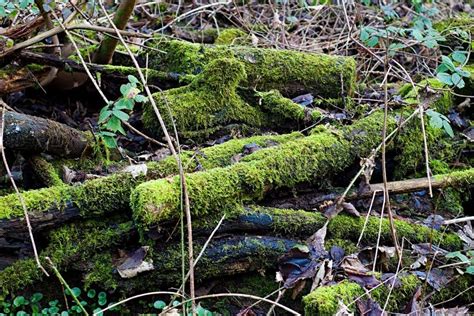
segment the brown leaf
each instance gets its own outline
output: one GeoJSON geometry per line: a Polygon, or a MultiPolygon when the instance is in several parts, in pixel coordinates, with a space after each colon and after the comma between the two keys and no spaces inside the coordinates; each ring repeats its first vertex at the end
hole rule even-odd
{"type": "Polygon", "coordinates": [[[361,316],[378,316],[387,315],[387,313],[383,311],[379,304],[372,299],[373,298],[369,298],[365,300],[363,299],[359,300],[356,302],[361,316]]]}
{"type": "Polygon", "coordinates": [[[343,202],[342,205],[343,208],[345,212],[346,212],[357,217],[360,217],[360,214],[353,204],[345,202],[343,202]]]}

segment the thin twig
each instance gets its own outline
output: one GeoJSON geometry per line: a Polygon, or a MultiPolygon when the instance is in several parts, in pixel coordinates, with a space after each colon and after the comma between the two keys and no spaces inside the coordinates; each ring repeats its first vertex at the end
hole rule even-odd
{"type": "MultiPolygon", "coordinates": [[[[386,142],[383,142],[382,149],[382,169],[384,189],[384,196],[386,210],[388,214],[390,227],[391,232],[393,241],[398,257],[401,257],[401,252],[399,246],[392,212],[391,207],[389,193],[387,186],[388,178],[387,180],[386,163],[386,142]]],[[[386,72],[384,80],[384,114],[383,137],[381,138],[385,139],[387,132],[388,108],[388,75],[392,67],[388,65],[388,52],[385,58],[385,70],[386,72]]]]}
{"type": "Polygon", "coordinates": [[[58,278],[63,286],[71,293],[71,295],[78,306],[80,307],[84,314],[88,316],[89,314],[76,296],[68,284],[62,276],[58,270],[49,257],[45,257],[45,260],[49,263],[55,274],[58,278]]]}

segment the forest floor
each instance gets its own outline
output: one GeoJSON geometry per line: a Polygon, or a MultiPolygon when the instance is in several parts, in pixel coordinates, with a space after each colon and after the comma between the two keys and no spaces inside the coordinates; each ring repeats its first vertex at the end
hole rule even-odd
{"type": "Polygon", "coordinates": [[[176,315],[461,315],[474,311],[474,202],[474,129],[471,103],[474,93],[473,12],[469,4],[450,1],[339,2],[335,4],[304,1],[183,2],[179,1],[62,1],[0,1],[0,101],[1,111],[0,146],[3,162],[0,173],[0,315],[143,314],[176,315]]]}

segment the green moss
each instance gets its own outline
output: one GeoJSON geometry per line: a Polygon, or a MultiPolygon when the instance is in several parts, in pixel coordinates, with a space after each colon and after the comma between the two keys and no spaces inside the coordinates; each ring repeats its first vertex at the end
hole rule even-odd
{"type": "MultiPolygon", "coordinates": [[[[247,76],[242,64],[234,59],[215,59],[207,65],[203,72],[194,79],[189,86],[182,87],[155,94],[154,98],[168,128],[172,127],[172,119],[167,113],[171,113],[174,122],[178,131],[183,132],[201,131],[235,122],[244,123],[257,127],[262,124],[263,116],[256,108],[250,106],[236,93],[237,84],[247,76]]],[[[161,134],[161,126],[150,103],[144,106],[143,123],[155,135],[161,134]]]]}
{"type": "Polygon", "coordinates": [[[347,255],[356,253],[360,251],[360,250],[356,245],[355,240],[350,241],[349,236],[348,235],[346,239],[334,238],[329,239],[325,241],[325,249],[329,251],[334,245],[343,249],[345,254],[347,255]]]}
{"type": "Polygon", "coordinates": [[[30,159],[31,166],[34,168],[34,172],[43,183],[46,187],[63,185],[64,183],[60,177],[57,171],[52,164],[43,158],[39,156],[35,156],[30,159]]]}
{"type": "MultiPolygon", "coordinates": [[[[355,298],[364,294],[364,290],[357,284],[346,280],[336,285],[319,287],[308,295],[303,298],[303,302],[305,311],[305,315],[334,315],[338,311],[339,301],[340,300],[347,305],[352,302],[355,298]]],[[[355,312],[355,307],[351,305],[351,311],[355,312]]]]}
{"type": "MultiPolygon", "coordinates": [[[[50,233],[50,242],[47,248],[40,253],[40,257],[49,256],[60,271],[67,271],[68,265],[80,261],[89,262],[92,255],[103,249],[117,244],[126,239],[133,227],[131,222],[127,222],[119,224],[112,224],[116,219],[111,218],[109,222],[104,221],[100,222],[92,221],[81,223],[68,224],[50,233]]],[[[17,261],[0,272],[0,292],[4,295],[10,294],[14,295],[26,287],[30,286],[43,279],[44,275],[36,265],[34,259],[26,259],[17,261]]],[[[43,267],[48,267],[47,263],[43,261],[43,267]]],[[[108,276],[103,275],[103,281],[108,276]]]]}
{"type": "MultiPolygon", "coordinates": [[[[365,293],[361,286],[348,280],[345,280],[335,285],[319,287],[311,293],[303,298],[303,302],[305,306],[305,315],[334,315],[338,310],[338,300],[342,300],[346,305],[352,302],[357,298],[365,293]]],[[[417,289],[423,282],[414,275],[402,275],[399,279],[402,285],[391,292],[387,308],[387,312],[399,312],[404,310],[405,306],[409,303],[417,289]]],[[[432,304],[450,299],[457,294],[466,289],[472,284],[472,276],[463,276],[458,280],[443,288],[429,299],[432,304]]],[[[383,307],[390,291],[390,285],[385,284],[371,291],[370,295],[379,305],[383,307]]],[[[468,291],[461,296],[457,298],[457,302],[470,302],[474,298],[474,294],[468,291]]],[[[356,304],[351,304],[350,308],[353,312],[356,304]]]]}
{"type": "Polygon", "coordinates": [[[287,121],[299,123],[303,123],[303,121],[313,121],[313,113],[311,112],[316,112],[314,115],[315,118],[320,118],[318,117],[322,114],[318,111],[311,111],[311,109],[307,108],[298,104],[287,98],[283,97],[279,91],[275,90],[272,90],[268,92],[262,92],[257,94],[260,98],[260,103],[263,109],[267,111],[270,115],[270,120],[278,124],[283,124],[287,121]]]}
{"type": "Polygon", "coordinates": [[[247,45],[251,43],[250,38],[249,40],[249,35],[241,30],[236,28],[229,28],[221,31],[215,41],[215,44],[220,45],[247,45]]]}
{"type": "Polygon", "coordinates": [[[105,290],[114,290],[118,287],[118,283],[114,276],[114,269],[113,264],[112,257],[109,253],[104,253],[95,255],[92,259],[92,264],[91,271],[85,275],[84,280],[84,288],[87,289],[91,288],[98,287],[105,290]]]}
{"type": "MultiPolygon", "coordinates": [[[[398,238],[404,238],[413,243],[431,242],[435,244],[439,244],[442,248],[451,250],[462,249],[462,242],[457,235],[448,233],[444,234],[436,230],[432,230],[426,226],[411,224],[405,221],[400,221],[396,220],[395,223],[398,238]]],[[[365,219],[362,217],[338,216],[329,222],[328,228],[331,238],[347,239],[358,238],[362,229],[365,219]]],[[[372,245],[376,243],[378,237],[379,223],[379,218],[375,217],[370,217],[365,230],[362,240],[362,244],[367,245],[372,245]]],[[[384,218],[382,221],[382,225],[380,239],[380,244],[392,244],[389,220],[384,218]]]]}
{"type": "Polygon", "coordinates": [[[247,77],[239,84],[243,87],[265,91],[273,89],[279,90],[284,95],[293,94],[312,93],[319,96],[337,98],[341,97],[341,82],[343,91],[349,96],[354,89],[355,79],[355,61],[351,58],[330,56],[321,54],[313,54],[282,50],[222,45],[210,46],[187,43],[182,41],[168,40],[159,37],[157,41],[157,47],[167,53],[150,52],[150,66],[154,69],[185,74],[196,74],[202,71],[209,62],[216,59],[225,58],[236,59],[243,63],[247,77]]]}
{"type": "Polygon", "coordinates": [[[430,104],[430,108],[434,110],[443,114],[447,114],[449,110],[453,105],[453,96],[451,92],[445,90],[444,84],[440,82],[437,78],[429,78],[423,80],[416,84],[415,88],[409,83],[405,84],[399,89],[399,93],[404,99],[404,101],[410,104],[414,104],[418,103],[418,97],[422,92],[428,88],[438,91],[438,96],[430,104]]]}
{"type": "MultiPolygon", "coordinates": [[[[178,170],[175,159],[170,156],[159,162],[147,162],[147,174],[134,178],[128,173],[120,172],[107,177],[87,181],[83,184],[78,186],[71,186],[63,185],[37,190],[33,190],[22,193],[28,210],[32,215],[36,212],[44,212],[51,209],[63,211],[69,206],[77,207],[85,217],[107,213],[128,208],[130,193],[133,187],[147,180],[161,178],[176,174],[178,170]]],[[[230,140],[222,144],[202,149],[197,156],[194,152],[186,151],[182,152],[182,162],[187,172],[193,172],[200,168],[205,170],[217,167],[223,167],[231,164],[233,156],[242,153],[244,145],[255,143],[262,147],[271,147],[301,138],[301,133],[295,132],[290,134],[278,135],[264,135],[247,138],[230,140]]],[[[7,219],[15,217],[23,217],[23,209],[16,193],[0,197],[0,219],[7,219]]],[[[83,164],[82,160],[70,161],[66,165],[76,167],[80,170],[96,169],[96,164],[83,164]]],[[[62,167],[63,163],[58,163],[57,168],[62,167]]]]}
{"type": "MultiPolygon", "coordinates": [[[[186,179],[192,210],[194,216],[203,216],[213,212],[222,212],[226,210],[230,210],[243,203],[261,199],[267,191],[273,188],[292,187],[299,183],[308,182],[327,177],[348,166],[355,157],[367,155],[380,141],[383,112],[379,111],[347,128],[341,133],[344,137],[336,135],[329,131],[313,134],[307,137],[275,147],[258,151],[251,155],[243,158],[240,163],[224,168],[218,168],[205,172],[188,175],[186,179]]],[[[179,213],[180,191],[180,181],[178,176],[171,179],[165,179],[152,181],[142,184],[135,189],[132,195],[131,203],[136,220],[146,226],[150,224],[177,217],[179,213]]],[[[390,118],[388,127],[390,131],[394,126],[394,120],[390,118]]]]}
{"type": "MultiPolygon", "coordinates": [[[[425,165],[424,142],[422,130],[421,131],[420,121],[415,119],[415,121],[409,122],[398,136],[396,140],[396,160],[398,163],[398,167],[395,173],[396,178],[402,178],[410,174],[416,173],[417,171],[422,170],[425,165]]],[[[440,162],[447,162],[451,161],[458,156],[460,150],[462,150],[462,146],[458,146],[445,132],[443,129],[433,127],[427,122],[428,118],[425,118],[425,124],[426,138],[429,150],[430,159],[436,160],[435,166],[439,166],[440,162]]]]}

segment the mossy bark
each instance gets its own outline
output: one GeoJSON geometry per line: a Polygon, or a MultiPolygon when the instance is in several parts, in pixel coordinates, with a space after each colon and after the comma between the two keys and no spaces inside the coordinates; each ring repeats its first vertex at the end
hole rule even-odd
{"type": "MultiPolygon", "coordinates": [[[[252,93],[248,91],[244,93],[238,89],[238,85],[248,77],[241,61],[229,58],[214,59],[206,65],[203,72],[193,78],[189,85],[154,94],[155,103],[163,116],[168,127],[175,124],[180,135],[186,138],[202,138],[214,134],[224,127],[230,124],[243,124],[257,128],[271,128],[280,131],[294,130],[316,121],[322,115],[317,111],[312,111],[284,97],[276,90],[264,93],[252,93]]],[[[145,104],[142,119],[144,125],[152,134],[162,136],[161,127],[151,104],[145,104]]]]}
{"type": "Polygon", "coordinates": [[[31,154],[46,153],[59,156],[76,157],[80,157],[91,142],[91,140],[82,132],[57,122],[42,118],[14,112],[6,111],[5,117],[4,145],[6,149],[31,154]]]}
{"type": "MultiPolygon", "coordinates": [[[[240,163],[226,168],[216,168],[209,171],[185,176],[193,215],[199,217],[230,210],[243,203],[256,201],[264,197],[267,192],[273,189],[286,187],[291,188],[300,183],[307,182],[313,182],[336,174],[346,168],[358,157],[369,155],[371,150],[377,146],[381,140],[383,114],[380,110],[366,118],[359,120],[353,125],[337,131],[325,130],[314,133],[307,137],[272,148],[258,151],[253,155],[242,159],[240,163]]],[[[180,182],[178,176],[171,179],[151,181],[138,186],[131,195],[131,202],[135,219],[145,227],[152,224],[178,217],[180,213],[180,182]]],[[[388,121],[388,129],[393,130],[396,120],[391,116],[388,121]]]]}
{"type": "MultiPolygon", "coordinates": [[[[365,291],[361,286],[348,280],[345,280],[335,285],[319,287],[311,293],[303,298],[303,302],[305,309],[305,315],[334,315],[338,310],[339,300],[346,304],[350,304],[358,297],[364,295],[365,291]]],[[[392,291],[387,308],[387,312],[402,312],[408,303],[412,300],[418,286],[422,286],[424,282],[413,275],[402,274],[399,279],[402,285],[392,291]]],[[[437,303],[453,297],[469,288],[474,280],[471,275],[464,275],[454,282],[443,288],[430,299],[431,304],[437,303]]],[[[386,300],[390,289],[390,285],[383,285],[372,291],[370,295],[380,306],[384,306],[386,300]]],[[[456,298],[456,304],[470,303],[474,298],[474,291],[465,291],[462,295],[456,298]]],[[[353,311],[355,310],[355,303],[348,307],[353,311]]],[[[428,289],[432,289],[428,285],[428,289]]]]}
{"type": "MultiPolygon", "coordinates": [[[[70,271],[82,267],[78,272],[87,282],[111,289],[117,289],[126,293],[136,290],[142,290],[151,283],[143,280],[153,279],[156,286],[177,285],[181,282],[181,253],[179,244],[174,241],[165,244],[161,242],[171,236],[175,241],[179,237],[171,233],[171,227],[153,236],[148,236],[145,242],[155,250],[149,253],[156,269],[130,280],[122,280],[114,271],[111,254],[126,243],[130,249],[138,244],[138,235],[134,226],[131,222],[124,220],[122,216],[99,221],[92,220],[79,223],[70,223],[48,233],[49,245],[41,251],[41,256],[49,255],[62,271],[70,271]],[[103,255],[94,257],[99,250],[103,255]]],[[[237,274],[254,270],[275,269],[278,257],[284,254],[294,245],[302,242],[323,226],[327,219],[320,213],[252,206],[247,208],[239,207],[229,213],[218,232],[227,235],[231,232],[233,237],[215,239],[210,245],[198,266],[197,278],[201,280],[237,274]]],[[[327,249],[334,245],[341,247],[348,253],[354,253],[357,249],[355,243],[364,225],[364,218],[357,218],[346,215],[338,215],[330,221],[325,243],[327,249]]],[[[44,276],[36,267],[32,258],[18,261],[0,273],[0,288],[8,294],[39,282],[44,276]]],[[[462,248],[461,240],[454,234],[433,231],[426,227],[402,221],[396,219],[395,224],[400,236],[415,244],[431,241],[451,250],[458,250],[462,248]]],[[[195,226],[196,251],[199,252],[210,231],[214,228],[218,219],[201,218],[196,220],[195,226]]],[[[379,223],[379,217],[370,217],[362,243],[370,245],[376,242],[379,223]]],[[[383,219],[382,226],[381,243],[385,245],[391,244],[391,237],[388,220],[383,219]]]]}
{"type": "Polygon", "coordinates": [[[306,93],[328,98],[339,98],[345,95],[351,95],[354,89],[355,81],[355,60],[347,57],[339,57],[320,54],[314,54],[283,50],[255,48],[249,47],[220,45],[214,46],[194,44],[182,41],[165,39],[161,37],[156,40],[157,49],[166,53],[153,51],[149,52],[150,65],[153,69],[182,74],[196,74],[201,72],[210,61],[220,58],[233,58],[243,63],[247,78],[240,83],[242,87],[264,91],[274,89],[279,90],[284,96],[294,96],[306,93]]]}
{"type": "MultiPolygon", "coordinates": [[[[147,180],[160,178],[176,174],[178,170],[174,157],[168,157],[159,162],[151,162],[147,164],[147,175],[140,175],[135,178],[128,172],[119,172],[110,176],[87,181],[83,184],[78,186],[61,185],[42,189],[23,192],[23,197],[31,218],[33,226],[37,230],[62,223],[64,218],[70,219],[74,217],[91,217],[98,216],[129,208],[129,201],[131,190],[137,185],[147,180]]],[[[181,156],[186,172],[191,172],[226,166],[233,163],[233,157],[243,153],[245,145],[254,144],[264,148],[280,145],[287,142],[302,138],[302,133],[295,132],[290,134],[280,135],[267,135],[231,140],[222,144],[202,149],[198,152],[184,151],[181,156]]],[[[20,233],[19,228],[24,226],[23,219],[23,210],[20,202],[15,194],[0,197],[0,237],[25,237],[20,233]]],[[[250,157],[258,152],[247,155],[250,157]]]]}

